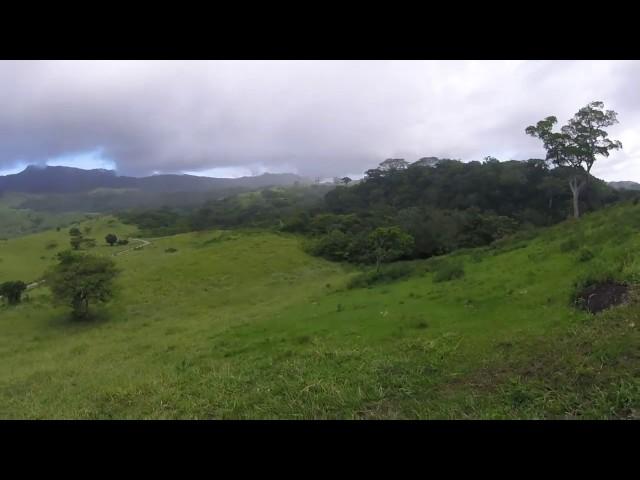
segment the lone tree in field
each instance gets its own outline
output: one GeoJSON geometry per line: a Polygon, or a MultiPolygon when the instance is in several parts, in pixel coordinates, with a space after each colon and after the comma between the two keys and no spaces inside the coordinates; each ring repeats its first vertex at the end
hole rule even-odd
{"type": "Polygon", "coordinates": [[[26,290],[27,286],[24,282],[20,281],[8,281],[0,284],[0,296],[6,299],[6,301],[9,305],[13,305],[17,304],[21,302],[22,293],[26,290]]]}
{"type": "Polygon", "coordinates": [[[73,250],[79,250],[80,247],[84,239],[80,236],[72,236],[70,239],[70,244],[73,250]]]}
{"type": "Polygon", "coordinates": [[[80,247],[83,241],[83,237],[81,232],[78,228],[74,227],[69,230],[70,240],[70,244],[73,250],[78,250],[80,247]]]}
{"type": "Polygon", "coordinates": [[[97,302],[106,302],[114,296],[114,280],[118,273],[115,263],[111,258],[71,252],[67,251],[58,255],[59,263],[47,273],[46,279],[56,303],[70,305],[73,310],[73,316],[80,319],[88,318],[89,314],[89,304],[97,302]]]}
{"type": "Polygon", "coordinates": [[[369,234],[369,240],[376,262],[376,273],[380,270],[381,263],[392,261],[405,255],[411,252],[414,242],[414,238],[398,227],[379,227],[369,234]]]}
{"type": "Polygon", "coordinates": [[[116,235],[112,233],[106,234],[105,241],[111,246],[115,245],[118,241],[118,239],[116,235]]]}
{"type": "Polygon", "coordinates": [[[70,244],[73,250],[79,250],[83,246],[87,248],[95,247],[96,243],[95,239],[89,238],[84,237],[79,229],[74,227],[74,228],[70,229],[69,233],[70,237],[70,244]]]}
{"type": "Polygon", "coordinates": [[[597,100],[580,109],[568,123],[562,127],[560,132],[553,132],[552,128],[557,122],[556,116],[550,116],[525,129],[526,133],[541,140],[547,153],[546,159],[559,167],[566,167],[570,169],[569,184],[573,197],[574,218],[578,218],[580,214],[579,203],[580,194],[587,186],[591,168],[595,162],[598,154],[608,158],[610,151],[622,148],[621,142],[616,140],[610,140],[604,128],[618,123],[616,111],[610,110],[604,111],[604,103],[597,100]]]}

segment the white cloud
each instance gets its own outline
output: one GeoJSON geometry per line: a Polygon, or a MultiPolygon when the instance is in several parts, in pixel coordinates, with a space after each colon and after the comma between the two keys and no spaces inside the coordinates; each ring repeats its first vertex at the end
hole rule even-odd
{"type": "Polygon", "coordinates": [[[153,171],[224,172],[234,176],[237,172],[275,171],[285,168],[310,176],[335,176],[366,170],[388,157],[402,156],[410,160],[433,155],[470,160],[492,155],[502,159],[522,159],[544,156],[540,142],[524,134],[525,127],[548,115],[556,115],[562,123],[590,100],[603,100],[606,106],[619,112],[620,126],[611,129],[611,137],[623,140],[624,150],[598,162],[593,171],[606,179],[640,180],[638,137],[634,132],[640,130],[640,62],[598,61],[513,61],[128,61],[0,62],[0,169],[10,168],[20,161],[34,162],[104,147],[102,162],[113,162],[123,174],[147,174],[153,171]]]}

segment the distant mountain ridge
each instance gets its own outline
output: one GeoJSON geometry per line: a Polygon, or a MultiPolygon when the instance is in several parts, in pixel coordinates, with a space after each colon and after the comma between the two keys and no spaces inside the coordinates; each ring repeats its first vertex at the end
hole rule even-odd
{"type": "Polygon", "coordinates": [[[254,189],[272,186],[282,186],[291,185],[297,182],[306,183],[311,181],[297,175],[288,173],[278,174],[266,173],[258,176],[234,178],[218,178],[176,174],[167,174],[139,177],[117,176],[115,171],[100,169],[86,170],[72,167],[56,166],[39,167],[30,166],[21,172],[0,177],[0,192],[41,193],[81,193],[100,188],[123,189],[134,189],[151,193],[201,192],[224,189],[241,188],[254,189]]]}
{"type": "Polygon", "coordinates": [[[612,182],[608,182],[608,185],[613,188],[619,190],[640,190],[640,183],[635,182],[631,181],[614,181],[612,182]]]}

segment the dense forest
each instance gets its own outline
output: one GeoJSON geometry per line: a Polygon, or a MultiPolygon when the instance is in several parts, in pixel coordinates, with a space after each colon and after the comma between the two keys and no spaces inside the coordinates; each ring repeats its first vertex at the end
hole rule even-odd
{"type": "MultiPolygon", "coordinates": [[[[510,161],[501,162],[494,158],[469,162],[431,157],[410,163],[402,159],[387,159],[376,169],[368,170],[361,182],[333,186],[323,185],[272,188],[211,201],[198,208],[168,208],[122,212],[119,216],[123,221],[136,224],[148,235],[162,235],[213,228],[259,227],[303,234],[308,238],[304,245],[310,253],[333,260],[360,263],[376,263],[375,237],[387,235],[392,245],[395,241],[389,229],[394,228],[410,239],[399,246],[390,245],[388,249],[395,252],[385,259],[410,258],[425,258],[461,248],[486,245],[518,230],[553,224],[570,217],[572,196],[566,181],[572,170],[562,167],[550,168],[544,160],[510,161]]],[[[591,175],[588,187],[580,198],[582,211],[590,211],[635,194],[628,191],[618,191],[591,175]]]]}

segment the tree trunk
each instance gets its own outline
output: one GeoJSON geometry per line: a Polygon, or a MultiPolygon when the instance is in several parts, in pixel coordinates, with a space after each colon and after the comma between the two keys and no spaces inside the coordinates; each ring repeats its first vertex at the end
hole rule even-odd
{"type": "Polygon", "coordinates": [[[569,184],[572,193],[573,199],[573,204],[574,218],[578,219],[580,215],[579,206],[579,196],[581,191],[586,183],[581,180],[578,176],[575,176],[570,179],[569,184]]]}
{"type": "Polygon", "coordinates": [[[578,219],[580,214],[579,211],[579,192],[577,189],[572,186],[571,189],[573,197],[573,204],[574,218],[578,219]]]}

